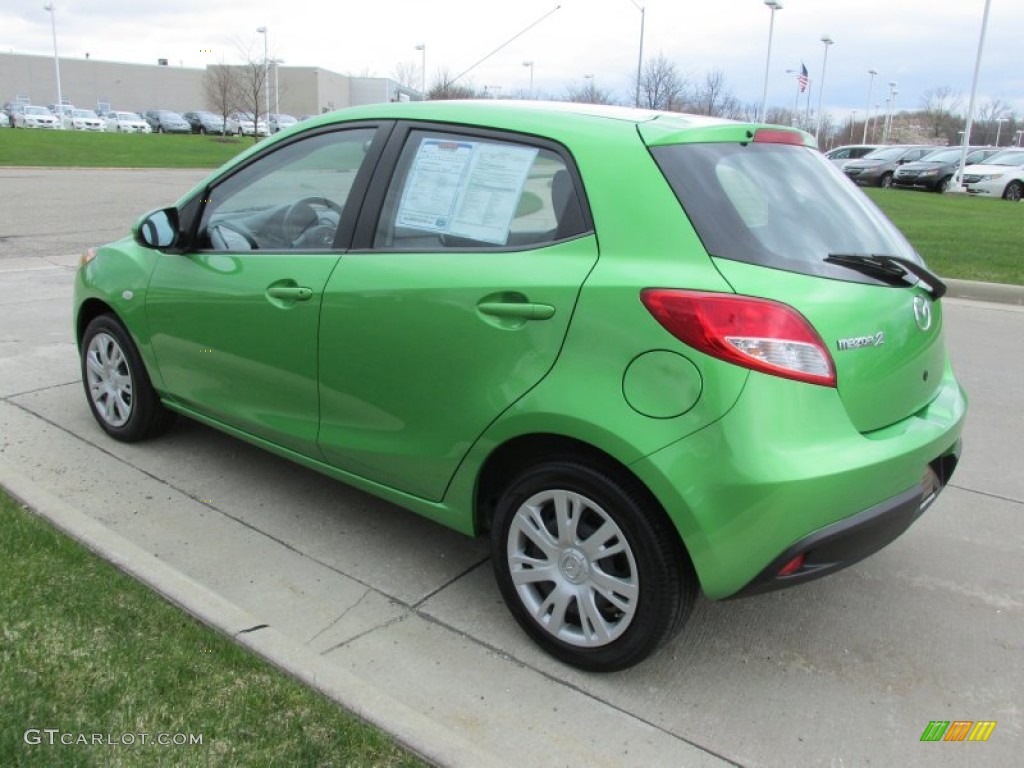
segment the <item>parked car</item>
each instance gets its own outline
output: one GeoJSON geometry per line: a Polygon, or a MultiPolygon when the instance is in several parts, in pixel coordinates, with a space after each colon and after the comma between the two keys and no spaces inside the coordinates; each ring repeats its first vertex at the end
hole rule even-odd
{"type": "Polygon", "coordinates": [[[267,121],[271,133],[276,133],[294,125],[299,121],[294,117],[288,114],[272,113],[268,115],[267,121]]]}
{"type": "MultiPolygon", "coordinates": [[[[892,182],[893,187],[915,188],[940,193],[946,192],[962,156],[962,147],[958,146],[939,149],[928,154],[917,161],[906,163],[895,170],[892,182]]],[[[997,147],[970,147],[966,159],[968,165],[982,162],[988,157],[1000,151],[997,147]]]]}
{"type": "Polygon", "coordinates": [[[41,106],[19,104],[14,107],[13,118],[13,127],[20,128],[60,129],[57,117],[47,109],[41,106]]]}
{"type": "Polygon", "coordinates": [[[105,130],[105,121],[96,114],[93,110],[74,108],[65,113],[63,119],[63,129],[90,131],[101,131],[105,130]]]}
{"type": "Polygon", "coordinates": [[[847,161],[842,167],[842,171],[852,180],[859,185],[874,186],[886,188],[891,185],[896,168],[906,163],[918,160],[927,154],[935,150],[936,146],[908,145],[894,145],[879,148],[859,159],[847,161]]]}
{"type": "Polygon", "coordinates": [[[143,112],[142,116],[150,125],[152,132],[157,133],[191,133],[192,129],[190,125],[180,113],[169,110],[161,110],[151,109],[143,112]]]}
{"type": "Polygon", "coordinates": [[[834,148],[825,153],[825,157],[829,159],[832,163],[841,168],[848,160],[861,158],[880,147],[882,145],[847,145],[834,148]]]}
{"type": "Polygon", "coordinates": [[[307,129],[280,134],[233,160],[170,207],[142,216],[129,238],[85,252],[75,280],[73,312],[86,400],[100,428],[126,443],[158,435],[181,413],[465,532],[488,536],[499,590],[524,631],[559,660],[603,672],[636,664],[681,627],[701,590],[710,600],[749,595],[803,583],[850,565],[896,539],[932,503],[956,467],[967,402],[950,366],[943,338],[942,282],[872,202],[832,170],[809,134],[787,128],[617,107],[484,101],[375,104],[334,112],[307,129]]]}
{"type": "Polygon", "coordinates": [[[234,112],[228,116],[225,123],[226,133],[231,134],[251,136],[255,135],[264,136],[268,135],[266,123],[262,120],[255,122],[252,113],[238,112],[234,112]]]}
{"type": "Polygon", "coordinates": [[[151,133],[152,130],[148,122],[135,112],[121,111],[111,111],[104,114],[106,125],[106,130],[110,132],[131,133],[151,133]]]}
{"type": "Polygon", "coordinates": [[[0,111],[0,128],[5,127],[11,127],[11,122],[9,117],[6,111],[0,111]]]}
{"type": "Polygon", "coordinates": [[[204,134],[225,134],[225,122],[223,117],[214,113],[207,111],[190,111],[183,114],[184,119],[188,122],[193,133],[204,134]]]}
{"type": "Polygon", "coordinates": [[[1024,149],[1006,149],[986,159],[983,164],[968,165],[964,169],[962,176],[963,187],[969,194],[997,197],[1012,201],[1020,201],[1024,195],[1024,149]]]}

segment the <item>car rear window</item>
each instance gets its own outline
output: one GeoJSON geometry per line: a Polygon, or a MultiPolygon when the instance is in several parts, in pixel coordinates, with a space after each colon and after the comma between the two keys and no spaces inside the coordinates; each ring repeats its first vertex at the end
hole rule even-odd
{"type": "Polygon", "coordinates": [[[823,261],[830,254],[887,255],[921,261],[912,247],[883,213],[816,150],[800,146],[755,142],[742,144],[730,143],[682,144],[653,147],[651,153],[674,191],[708,252],[713,256],[795,272],[859,282],[878,283],[875,278],[823,261]]]}

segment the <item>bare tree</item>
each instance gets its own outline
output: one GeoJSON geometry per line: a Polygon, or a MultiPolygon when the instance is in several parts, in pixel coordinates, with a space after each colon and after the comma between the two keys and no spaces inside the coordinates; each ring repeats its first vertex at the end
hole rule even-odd
{"type": "MultiPolygon", "coordinates": [[[[258,126],[260,115],[269,111],[269,105],[265,104],[268,72],[267,60],[261,58],[257,58],[252,55],[250,50],[242,50],[243,64],[237,68],[239,85],[237,103],[241,110],[252,114],[255,126],[258,126]]],[[[259,131],[254,129],[254,142],[259,140],[259,131]]]]}
{"type": "Polygon", "coordinates": [[[394,80],[404,87],[419,90],[422,83],[422,69],[420,64],[412,61],[407,61],[396,64],[393,74],[394,80]]]}
{"type": "Polygon", "coordinates": [[[961,97],[953,88],[947,85],[925,91],[922,96],[921,102],[926,129],[930,137],[944,137],[948,138],[952,135],[954,142],[961,122],[958,116],[961,106],[961,97]]]}
{"type": "Polygon", "coordinates": [[[239,87],[238,71],[221,63],[216,65],[208,66],[203,74],[202,83],[205,104],[212,111],[221,116],[222,120],[226,123],[227,116],[237,108],[239,87]]]}
{"type": "Polygon", "coordinates": [[[640,80],[640,106],[652,109],[680,111],[686,100],[686,79],[679,74],[674,63],[668,59],[660,52],[657,57],[646,62],[641,69],[640,80]]]}
{"type": "Polygon", "coordinates": [[[448,70],[440,70],[428,90],[427,100],[447,100],[480,98],[481,94],[470,84],[455,82],[448,70]]]}
{"type": "Polygon", "coordinates": [[[687,109],[698,114],[733,118],[742,115],[742,109],[737,99],[727,90],[724,72],[719,69],[709,71],[706,75],[703,82],[694,89],[691,102],[687,105],[687,109]]]}
{"type": "Polygon", "coordinates": [[[593,78],[587,78],[583,84],[572,84],[566,87],[565,101],[580,103],[601,104],[614,104],[615,102],[613,98],[609,92],[595,85],[593,78]]]}

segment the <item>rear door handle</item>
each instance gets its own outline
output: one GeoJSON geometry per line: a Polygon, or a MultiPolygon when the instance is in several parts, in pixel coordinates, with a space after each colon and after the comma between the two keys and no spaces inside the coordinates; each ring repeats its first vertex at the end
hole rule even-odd
{"type": "Polygon", "coordinates": [[[272,286],[267,289],[267,296],[278,299],[296,301],[304,301],[309,300],[313,294],[312,288],[297,286],[272,286]]]}
{"type": "Polygon", "coordinates": [[[482,313],[500,318],[506,318],[536,320],[550,319],[555,313],[555,307],[547,304],[526,302],[496,302],[481,302],[478,306],[478,310],[482,313]]]}

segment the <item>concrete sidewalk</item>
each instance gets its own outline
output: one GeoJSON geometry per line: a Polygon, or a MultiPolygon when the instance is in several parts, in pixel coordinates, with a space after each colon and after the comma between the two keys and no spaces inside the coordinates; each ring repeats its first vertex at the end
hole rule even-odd
{"type": "Polygon", "coordinates": [[[36,511],[189,611],[389,732],[438,765],[575,766],[1012,765],[1023,748],[1024,632],[1024,475],[1019,469],[1024,408],[1023,291],[950,282],[950,296],[970,296],[945,302],[945,328],[954,364],[971,397],[963,463],[943,497],[894,544],[848,571],[794,590],[724,604],[701,601],[682,635],[655,657],[630,670],[600,677],[565,667],[536,649],[507,614],[491,574],[486,542],[469,540],[421,518],[185,419],[161,440],[127,446],[108,439],[93,422],[83,395],[71,326],[72,241],[109,239],[123,229],[124,211],[159,205],[161,179],[190,184],[188,173],[137,173],[108,189],[101,206],[123,197],[123,207],[107,216],[84,204],[77,220],[68,183],[94,184],[89,173],[75,172],[42,182],[63,216],[54,220],[19,176],[8,179],[1,214],[17,211],[20,230],[0,245],[0,480],[36,511]],[[921,732],[934,719],[996,719],[998,725],[986,744],[921,744],[921,732]]]}

